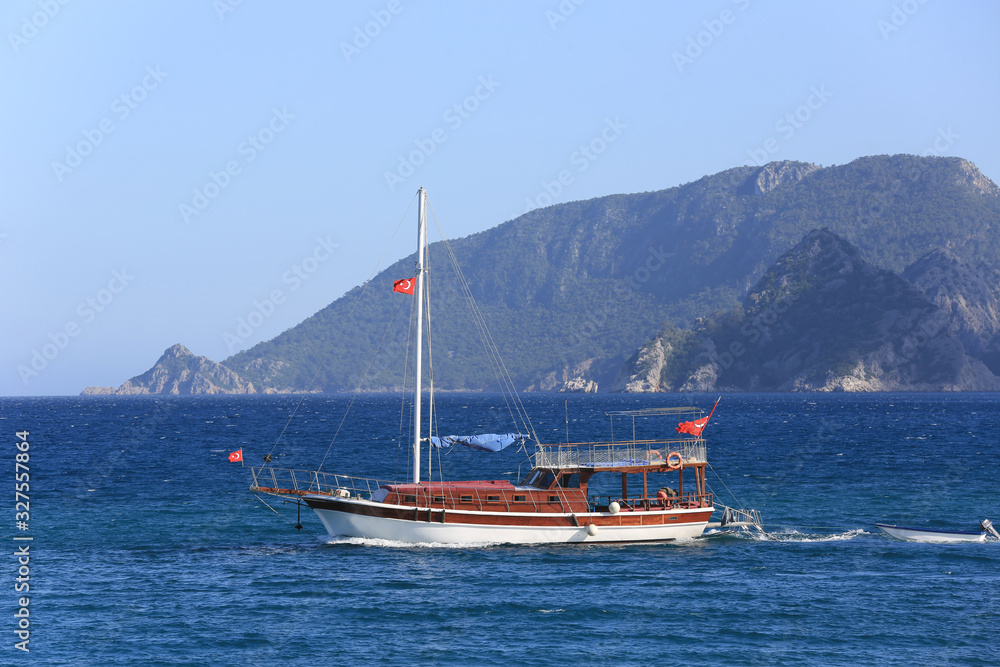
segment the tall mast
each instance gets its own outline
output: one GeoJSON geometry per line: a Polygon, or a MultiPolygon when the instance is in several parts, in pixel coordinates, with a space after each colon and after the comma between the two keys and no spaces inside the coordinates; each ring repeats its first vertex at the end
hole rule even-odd
{"type": "Polygon", "coordinates": [[[421,463],[420,459],[421,443],[421,409],[422,377],[422,348],[424,281],[426,236],[426,218],[425,209],[426,191],[421,187],[418,192],[419,197],[418,218],[417,270],[415,295],[417,311],[415,378],[414,417],[413,464],[413,484],[419,484],[421,480],[421,463]]]}

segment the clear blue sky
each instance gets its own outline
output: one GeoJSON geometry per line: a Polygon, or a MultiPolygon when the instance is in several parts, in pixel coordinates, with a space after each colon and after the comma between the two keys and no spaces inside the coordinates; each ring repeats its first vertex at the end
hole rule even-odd
{"type": "MultiPolygon", "coordinates": [[[[815,3],[714,0],[699,3],[562,1],[518,2],[179,0],[163,2],[7,0],[0,11],[4,42],[0,49],[0,318],[0,395],[76,394],[87,385],[117,385],[150,367],[166,347],[179,342],[214,360],[276,336],[368,278],[419,185],[425,187],[449,237],[456,238],[496,226],[538,205],[667,188],[755,160],[796,159],[829,166],[876,153],[931,153],[969,158],[991,179],[999,178],[1000,6],[996,2],[882,1],[815,3]],[[236,324],[257,310],[265,311],[241,337],[236,324]]],[[[411,219],[382,264],[412,252],[411,219]]]]}

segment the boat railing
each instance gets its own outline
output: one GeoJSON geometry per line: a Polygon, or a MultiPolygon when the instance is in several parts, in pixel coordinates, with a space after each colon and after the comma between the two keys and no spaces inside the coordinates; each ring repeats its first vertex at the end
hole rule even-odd
{"type": "Polygon", "coordinates": [[[251,490],[273,493],[288,493],[299,495],[311,493],[370,498],[381,486],[396,483],[391,481],[347,476],[317,471],[275,468],[266,467],[251,467],[252,479],[251,490]]]}
{"type": "Polygon", "coordinates": [[[713,498],[712,494],[685,493],[664,499],[645,496],[637,496],[625,498],[611,495],[598,495],[589,497],[590,505],[597,511],[608,511],[611,503],[616,502],[619,506],[619,511],[645,511],[654,510],[704,508],[713,507],[713,498]]]}
{"type": "Polygon", "coordinates": [[[723,505],[720,527],[724,528],[731,527],[753,527],[763,531],[761,517],[759,511],[755,509],[736,509],[723,505]]]}
{"type": "MultiPolygon", "coordinates": [[[[679,454],[683,465],[707,462],[707,447],[704,439],[681,438],[664,440],[638,440],[613,443],[575,443],[556,445],[537,445],[534,457],[534,466],[540,468],[558,469],[575,468],[619,468],[667,464],[667,458],[673,453],[679,454]]],[[[673,458],[670,463],[677,461],[673,458]]]]}

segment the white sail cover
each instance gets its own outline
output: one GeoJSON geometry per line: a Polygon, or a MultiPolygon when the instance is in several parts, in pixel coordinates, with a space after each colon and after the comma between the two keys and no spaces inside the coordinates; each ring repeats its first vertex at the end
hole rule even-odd
{"type": "Polygon", "coordinates": [[[520,444],[526,441],[530,436],[517,433],[508,433],[506,434],[452,435],[438,437],[433,435],[430,439],[432,445],[437,448],[446,448],[459,444],[483,451],[492,452],[497,452],[513,444],[520,444]]]}

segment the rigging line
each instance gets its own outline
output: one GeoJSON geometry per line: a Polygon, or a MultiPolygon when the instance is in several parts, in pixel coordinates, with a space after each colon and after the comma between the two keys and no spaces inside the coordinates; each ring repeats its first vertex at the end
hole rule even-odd
{"type": "Polygon", "coordinates": [[[455,269],[459,284],[473,314],[473,321],[480,333],[484,348],[498,382],[501,386],[501,391],[513,421],[517,422],[512,412],[504,389],[510,392],[510,396],[514,403],[523,427],[530,431],[535,441],[539,441],[528,414],[522,403],[494,339],[491,334],[481,310],[472,295],[470,286],[461,269],[450,242],[444,233],[440,222],[433,207],[433,203],[430,203],[431,212],[450,258],[455,269]],[[497,366],[501,371],[498,377],[497,366]]]}
{"type": "MultiPolygon", "coordinates": [[[[431,308],[431,272],[430,252],[425,258],[425,286],[424,295],[426,318],[426,330],[428,365],[429,397],[428,424],[428,481],[432,481],[434,474],[434,453],[435,449],[430,438],[435,435],[438,416],[435,406],[434,391],[434,377],[431,308]]],[[[441,461],[441,450],[437,448],[437,464],[439,481],[444,482],[443,468],[441,461]]]]}
{"type": "MultiPolygon", "coordinates": [[[[495,364],[495,374],[498,378],[505,399],[509,411],[512,403],[523,428],[530,431],[536,441],[538,440],[527,412],[522,403],[508,370],[490,331],[485,322],[485,318],[473,300],[473,307],[478,319],[481,335],[486,342],[483,347],[489,346],[492,353],[491,364],[495,364]]],[[[472,299],[470,290],[469,298],[472,299]]]]}
{"type": "MultiPolygon", "coordinates": [[[[300,525],[302,524],[293,522],[289,519],[279,512],[265,501],[257,494],[253,494],[259,501],[280,517],[290,523],[298,529],[301,530],[300,525]]],[[[324,542],[323,538],[320,537],[309,531],[306,531],[307,534],[311,535],[319,541],[324,542]]]]}
{"type": "Polygon", "coordinates": [[[505,377],[498,349],[489,332],[486,320],[472,294],[470,286],[461,269],[450,243],[446,241],[445,244],[454,267],[462,293],[466,300],[475,326],[479,333],[482,345],[501,390],[507,389],[513,392],[513,387],[509,377],[505,377]]]}
{"type": "MultiPolygon", "coordinates": [[[[739,505],[740,509],[745,509],[744,507],[737,497],[735,496],[722,479],[721,477],[710,464],[706,462],[706,464],[712,471],[726,490],[732,497],[735,502],[739,505]]],[[[705,484],[708,485],[707,478],[705,484]]]]}
{"type": "MultiPolygon", "coordinates": [[[[417,195],[415,194],[408,207],[378,259],[372,272],[362,286],[362,289],[345,319],[340,331],[338,332],[323,358],[317,366],[314,375],[306,386],[306,392],[310,390],[328,358],[347,326],[352,320],[354,313],[361,301],[387,252],[410,210],[417,195]]],[[[271,456],[304,400],[305,400],[307,393],[302,393],[299,401],[268,453],[268,457],[271,456]]]]}
{"type": "Polygon", "coordinates": [[[434,447],[430,439],[435,434],[438,416],[434,399],[434,377],[431,312],[430,285],[430,273],[429,256],[425,262],[426,281],[425,286],[425,302],[426,322],[429,392],[428,429],[428,481],[432,481],[434,473],[433,466],[435,449],[437,453],[437,459],[438,477],[440,482],[444,481],[443,467],[441,460],[442,453],[440,449],[434,447]]]}
{"type": "MultiPolygon", "coordinates": [[[[486,322],[486,318],[472,295],[468,282],[461,270],[450,244],[446,244],[454,263],[477,328],[483,341],[483,345],[488,354],[491,364],[494,368],[494,373],[500,385],[506,402],[509,395],[523,427],[534,433],[529,417],[521,401],[512,379],[499,352],[499,349],[486,322]]],[[[510,410],[510,402],[507,409],[510,410]]]]}
{"type": "MultiPolygon", "coordinates": [[[[461,293],[467,302],[473,323],[479,335],[482,346],[498,384],[503,392],[506,387],[505,378],[501,378],[502,370],[497,361],[499,354],[498,350],[490,348],[488,330],[483,316],[471,293],[471,289],[461,270],[450,244],[446,241],[445,246],[449,253],[449,257],[455,269],[461,293]]],[[[508,403],[508,411],[511,408],[508,403]]]]}
{"type": "MultiPolygon", "coordinates": [[[[424,272],[425,272],[424,306],[426,314],[426,329],[428,365],[429,398],[428,413],[428,481],[433,481],[433,445],[430,439],[433,435],[433,426],[436,415],[434,408],[434,385],[432,332],[431,319],[430,278],[431,273],[429,253],[425,260],[424,272]]],[[[440,467],[440,456],[439,458],[439,479],[443,482],[443,474],[440,467]]]]}
{"type": "Polygon", "coordinates": [[[441,228],[440,222],[431,204],[432,213],[457,276],[461,290],[469,306],[473,321],[479,334],[489,362],[513,421],[517,422],[511,409],[512,399],[523,428],[535,432],[530,427],[530,420],[523,406],[507,370],[481,310],[472,295],[470,286],[461,269],[451,244],[441,228]]]}
{"type": "MultiPolygon", "coordinates": [[[[432,352],[433,348],[431,336],[430,285],[429,256],[424,259],[424,290],[422,296],[424,303],[426,339],[429,393],[428,416],[428,438],[432,435],[431,430],[434,413],[434,402],[433,361],[432,352]]],[[[432,447],[428,439],[428,481],[433,480],[433,467],[432,447]]],[[[418,392],[416,396],[422,396],[418,392]]],[[[419,392],[423,389],[417,388],[419,392]]]]}
{"type": "Polygon", "coordinates": [[[372,355],[364,371],[358,380],[358,384],[350,400],[343,416],[323,458],[317,468],[317,471],[321,470],[323,465],[331,450],[349,414],[354,402],[360,393],[361,383],[367,378],[368,373],[384,342],[399,310],[402,300],[399,299],[388,324],[378,345],[372,355]]]}
{"type": "MultiPolygon", "coordinates": [[[[413,323],[415,319],[416,299],[412,299],[407,330],[407,339],[404,360],[404,370],[401,395],[400,419],[396,452],[396,460],[394,468],[398,476],[399,472],[399,457],[402,453],[404,442],[409,442],[411,433],[407,432],[407,437],[405,441],[403,438],[403,428],[406,412],[407,390],[406,392],[411,347],[413,334],[413,323]]],[[[406,474],[409,476],[410,457],[407,457],[407,467],[406,474]]]]}
{"type": "Polygon", "coordinates": [[[431,203],[431,210],[435,223],[455,272],[461,294],[465,299],[470,311],[472,321],[479,335],[483,350],[502,394],[513,422],[517,425],[517,419],[515,419],[505,392],[506,387],[494,357],[499,356],[497,352],[491,349],[487,343],[487,338],[484,332],[485,328],[485,320],[477,310],[477,306],[470,289],[458,263],[457,258],[434,210],[431,203]]]}
{"type": "Polygon", "coordinates": [[[437,432],[436,427],[438,416],[435,406],[434,391],[434,377],[430,289],[431,283],[430,278],[431,274],[429,256],[425,259],[425,301],[429,392],[428,429],[428,481],[432,481],[434,473],[433,467],[435,448],[437,452],[438,476],[440,482],[444,481],[443,467],[441,461],[442,454],[440,449],[434,447],[430,438],[437,432]]]}
{"type": "Polygon", "coordinates": [[[425,290],[426,300],[425,306],[427,315],[427,340],[430,392],[430,403],[428,427],[428,441],[429,445],[428,458],[428,478],[430,482],[433,478],[433,464],[435,449],[437,454],[437,468],[439,481],[444,482],[441,448],[435,448],[430,438],[438,434],[438,412],[435,408],[434,391],[434,373],[431,337],[432,333],[431,318],[430,279],[429,253],[424,267],[428,270],[427,290],[425,290]]]}

